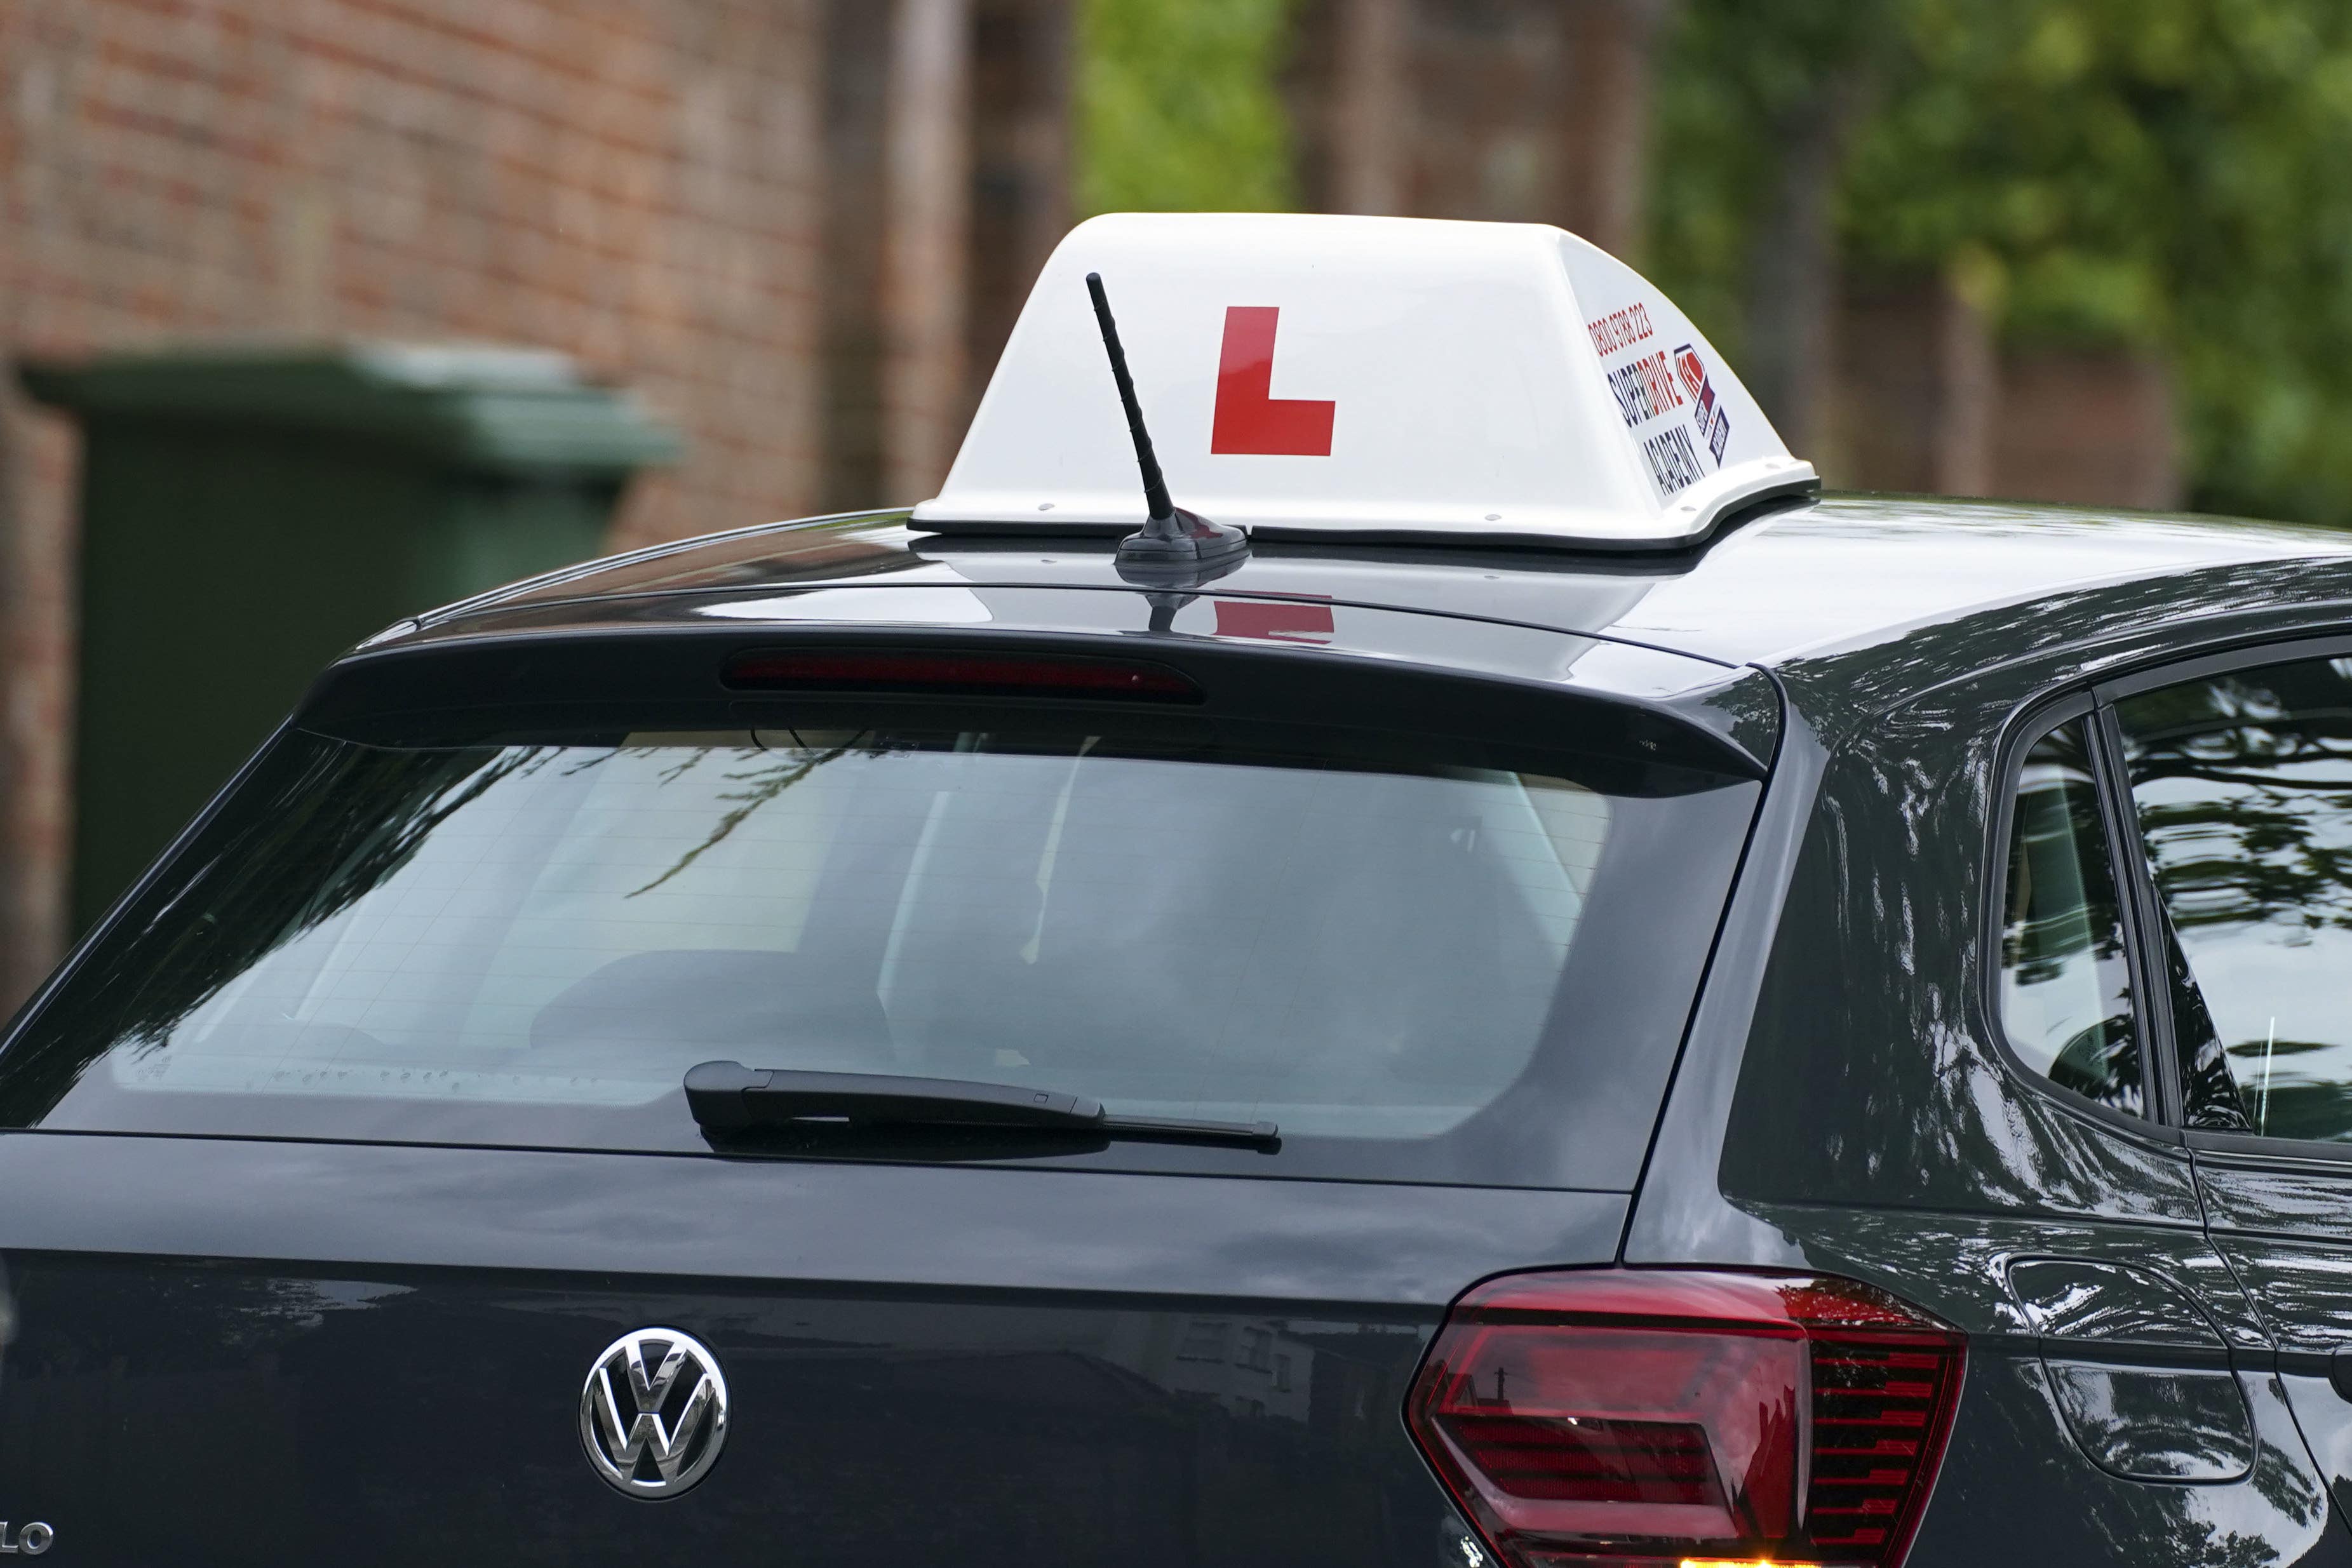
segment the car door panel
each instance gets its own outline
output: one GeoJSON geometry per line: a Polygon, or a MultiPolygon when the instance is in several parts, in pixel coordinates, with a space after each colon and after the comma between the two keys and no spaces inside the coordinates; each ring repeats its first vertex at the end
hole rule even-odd
{"type": "Polygon", "coordinates": [[[2297,1158],[2287,1147],[2274,1144],[2263,1155],[2210,1146],[2221,1140],[2200,1138],[2196,1158],[2199,1190],[2216,1232],[2240,1238],[2273,1237],[2352,1243],[2352,1228],[2347,1228],[2346,1192],[2352,1186],[2352,1164],[2316,1157],[2297,1158]]]}
{"type": "Polygon", "coordinates": [[[2277,1337],[2279,1375],[2298,1421],[2341,1509],[2352,1515],[2352,1400],[2338,1374],[2338,1357],[2352,1350],[2352,1170],[2312,1161],[2300,1163],[2207,1148],[2198,1155],[2199,1176],[2212,1218],[2216,1243],[2264,1314],[2277,1337]]]}

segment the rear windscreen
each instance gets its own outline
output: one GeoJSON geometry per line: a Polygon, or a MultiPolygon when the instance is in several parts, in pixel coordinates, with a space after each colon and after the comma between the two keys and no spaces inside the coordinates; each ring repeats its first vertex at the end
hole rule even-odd
{"type": "MultiPolygon", "coordinates": [[[[1032,1086],[1096,1098],[1115,1114],[1277,1123],[1278,1151],[1149,1145],[1024,1149],[1018,1138],[965,1154],[1122,1166],[1624,1187],[1634,1175],[1755,800],[1755,784],[1609,758],[1363,733],[1019,717],[984,729],[878,711],[761,730],[528,737],[467,747],[396,747],[293,732],[0,1054],[0,1118],[19,1126],[652,1150],[709,1150],[680,1090],[686,1070],[704,1061],[1032,1086]]],[[[845,1140],[819,1154],[907,1158],[845,1140]]]]}

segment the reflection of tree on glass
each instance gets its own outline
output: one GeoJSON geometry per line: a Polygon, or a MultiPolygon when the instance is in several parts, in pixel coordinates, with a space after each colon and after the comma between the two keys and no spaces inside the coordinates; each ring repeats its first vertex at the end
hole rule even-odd
{"type": "Polygon", "coordinates": [[[509,778],[529,778],[553,754],[533,747],[437,752],[349,747],[339,754],[308,748],[298,737],[299,761],[247,841],[201,868],[183,894],[154,915],[160,947],[131,973],[109,978],[143,1040],[160,1046],[185,1018],[266,954],[340,915],[404,868],[440,826],[509,778]],[[316,867],[317,846],[330,848],[331,869],[313,882],[252,876],[251,863],[273,861],[297,844],[311,851],[291,858],[306,870],[316,867]],[[365,774],[377,792],[373,797],[334,786],[353,774],[365,774]],[[189,925],[168,920],[184,905],[205,912],[189,925]]]}
{"type": "Polygon", "coordinates": [[[2060,1085],[2120,1109],[2138,1110],[2141,1082],[2116,891],[2094,784],[2086,762],[2080,722],[2061,727],[2034,747],[2024,763],[2012,832],[2001,951],[2003,1022],[2013,1047],[2029,1064],[2060,1085]]]}
{"type": "MultiPolygon", "coordinates": [[[[718,799],[732,802],[731,808],[715,821],[708,836],[683,853],[677,861],[657,877],[626,896],[634,897],[653,891],[688,870],[698,858],[731,835],[751,814],[826,763],[841,758],[851,749],[852,741],[821,747],[802,745],[794,732],[782,731],[778,737],[792,739],[794,749],[744,771],[728,774],[729,780],[742,785],[740,789],[721,793],[718,799]]],[[[709,753],[693,750],[661,777],[666,784],[684,776],[709,753]]]]}
{"type": "Polygon", "coordinates": [[[2181,1013],[2184,1053],[2193,1059],[2191,1102],[2201,1085],[2219,1085],[2212,1063],[2224,1061],[2239,1104],[2218,1113],[2191,1103],[2197,1124],[2244,1126],[2276,1136],[2352,1139],[2352,660],[2311,660],[2193,682],[2130,698],[2120,705],[2134,797],[2152,869],[2181,953],[2175,1009],[2181,1013]]]}

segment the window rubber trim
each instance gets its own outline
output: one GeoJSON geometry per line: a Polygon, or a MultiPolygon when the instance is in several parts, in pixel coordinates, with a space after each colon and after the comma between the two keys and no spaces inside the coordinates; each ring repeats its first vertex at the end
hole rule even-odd
{"type": "Polygon", "coordinates": [[[2248,643],[2156,665],[2143,665],[2123,674],[2103,678],[2090,688],[2095,700],[2105,706],[2135,695],[2213,675],[2352,654],[2352,631],[2296,635],[2282,640],[2248,643]]]}
{"type": "Polygon", "coordinates": [[[2139,1029],[2143,1071],[2156,1122],[2181,1134],[2187,1133],[2184,1080],[2178,1056],[2177,1029],[2168,975],[2157,942],[2165,919],[2142,844],[2128,779],[2116,710],[2095,695],[2088,725],[2095,783],[2108,837],[2111,872],[2121,897],[2139,1029]]]}
{"type": "Polygon", "coordinates": [[[2342,1167],[2352,1166],[2352,1144],[2294,1139],[2215,1129],[2197,1129],[2185,1131],[2188,1147],[2201,1154],[2233,1156],[2233,1163],[2247,1162],[2283,1168],[2325,1166],[2331,1176],[2338,1175],[2342,1167]]]}
{"type": "Polygon", "coordinates": [[[2092,691],[2077,687],[2019,708],[2005,725],[1995,770],[1994,809],[1989,813],[1987,859],[1989,896],[1982,901],[1979,945],[1983,974],[1977,998],[1986,1021],[1984,1032],[2002,1064],[2027,1086],[2064,1110],[2159,1148],[2178,1148],[2184,1143],[2182,1129],[2167,1118],[2160,1082],[2155,1075],[2147,971],[2138,916],[2121,862],[2098,703],[2092,691]],[[2107,842],[2110,874],[2118,887],[2127,967],[2134,991],[2134,1011],[2147,1114],[2122,1111],[2058,1084],[2026,1063],[2009,1037],[2000,996],[2000,956],[2018,790],[2025,759],[2034,746],[2064,725],[2086,718],[2087,747],[2107,842]]]}

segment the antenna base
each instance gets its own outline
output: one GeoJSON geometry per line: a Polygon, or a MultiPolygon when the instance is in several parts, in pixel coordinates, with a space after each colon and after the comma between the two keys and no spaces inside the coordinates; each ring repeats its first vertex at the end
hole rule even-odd
{"type": "Polygon", "coordinates": [[[1250,549],[1249,536],[1239,528],[1217,523],[1179,507],[1170,517],[1150,518],[1142,529],[1119,540],[1116,559],[1122,566],[1183,569],[1205,567],[1237,559],[1250,549]]]}

